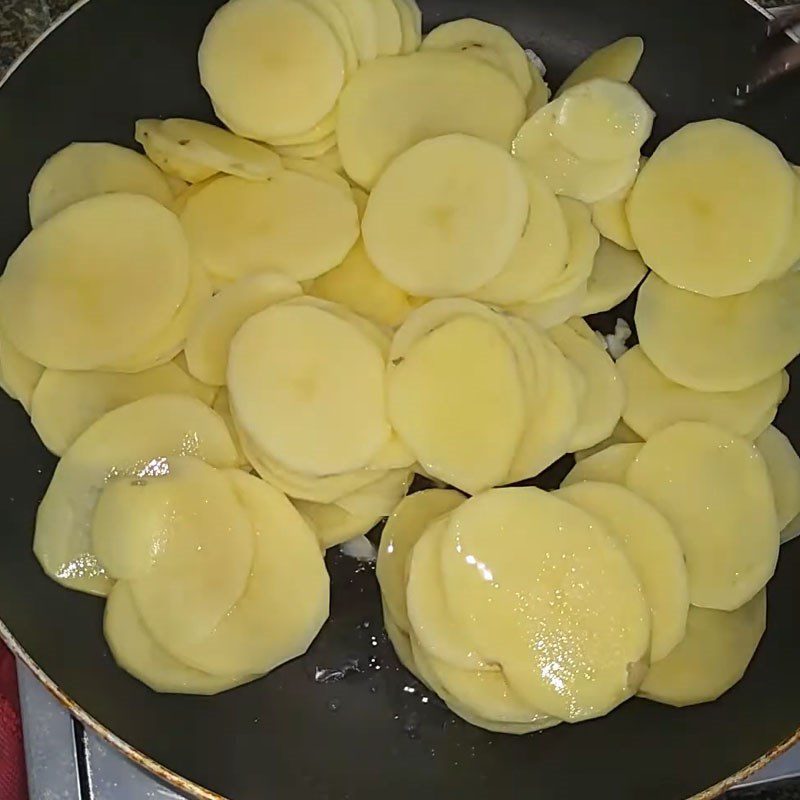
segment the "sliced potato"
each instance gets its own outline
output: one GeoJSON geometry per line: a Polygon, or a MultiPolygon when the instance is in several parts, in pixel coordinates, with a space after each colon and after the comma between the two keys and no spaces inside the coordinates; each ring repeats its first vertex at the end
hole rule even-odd
{"type": "Polygon", "coordinates": [[[599,443],[593,447],[574,452],[575,461],[579,462],[609,448],[613,445],[619,444],[640,443],[644,440],[622,420],[617,425],[609,438],[599,443]]]}
{"type": "Polygon", "coordinates": [[[319,504],[303,500],[294,500],[293,504],[313,531],[322,548],[327,549],[344,543],[367,534],[381,519],[372,515],[364,515],[354,514],[335,504],[319,504]]]}
{"type": "MultiPolygon", "coordinates": [[[[800,259],[800,178],[795,183],[794,214],[791,221],[789,235],[770,270],[768,277],[777,279],[796,266],[800,259]]],[[[796,167],[795,172],[800,175],[796,167]]]]}
{"type": "Polygon", "coordinates": [[[592,481],[614,483],[624,485],[628,470],[642,448],[642,443],[621,443],[612,445],[601,451],[579,460],[562,482],[562,488],[583,481],[592,481]]]}
{"type": "Polygon", "coordinates": [[[646,276],[648,270],[638,253],[624,249],[608,239],[601,237],[587,285],[587,294],[580,311],[580,316],[585,316],[609,310],[629,297],[646,276]]]}
{"type": "Polygon", "coordinates": [[[634,251],[636,246],[631,233],[627,218],[626,207],[627,193],[620,197],[612,197],[592,204],[592,222],[604,238],[629,251],[634,251]]]}
{"type": "Polygon", "coordinates": [[[354,38],[348,20],[336,0],[300,0],[315,12],[327,23],[334,33],[343,53],[346,75],[350,76],[358,69],[359,61],[354,38]]]}
{"type": "Polygon", "coordinates": [[[159,169],[138,153],[127,148],[113,144],[100,142],[75,142],[60,150],[49,158],[40,169],[31,186],[29,197],[29,209],[31,225],[35,228],[66,207],[80,201],[100,194],[121,192],[148,196],[163,205],[168,206],[172,199],[172,192],[166,179],[159,169]]]}
{"type": "Polygon", "coordinates": [[[640,36],[630,36],[619,39],[594,52],[577,67],[565,80],[559,89],[557,96],[574,86],[591,79],[600,78],[626,82],[631,80],[641,59],[645,44],[640,36]]]}
{"type": "Polygon", "coordinates": [[[375,185],[379,176],[394,158],[422,140],[457,132],[481,138],[507,148],[525,116],[524,99],[513,81],[497,69],[465,54],[427,51],[409,55],[380,59],[363,66],[345,88],[339,100],[338,144],[344,166],[351,179],[368,189],[375,185]]]}
{"type": "Polygon", "coordinates": [[[763,457],[770,477],[777,510],[778,524],[783,532],[800,513],[800,460],[790,440],[778,429],[770,425],[754,442],[763,457]]]}
{"type": "Polygon", "coordinates": [[[333,133],[317,141],[290,145],[274,145],[275,150],[282,158],[303,159],[310,159],[320,157],[330,152],[336,147],[337,141],[337,135],[333,133]]]}
{"type": "Polygon", "coordinates": [[[416,0],[394,0],[396,6],[399,14],[402,32],[402,43],[401,52],[404,54],[412,53],[419,49],[422,40],[421,21],[421,13],[416,3],[416,0]]]}
{"type": "Polygon", "coordinates": [[[513,305],[509,310],[514,314],[544,330],[548,330],[567,321],[580,313],[580,309],[586,301],[588,290],[588,281],[579,284],[574,288],[563,294],[544,300],[513,305]]]}
{"type": "Polygon", "coordinates": [[[376,23],[377,45],[378,56],[391,56],[399,54],[402,49],[402,29],[399,12],[393,0],[370,0],[376,23]]]}
{"type": "Polygon", "coordinates": [[[422,682],[422,679],[419,674],[417,665],[416,665],[409,636],[405,631],[401,630],[393,619],[385,603],[382,604],[384,625],[388,637],[402,666],[404,667],[422,682]]]}
{"type": "Polygon", "coordinates": [[[640,689],[642,696],[654,701],[680,707],[716,700],[741,679],[754,655],[766,627],[766,592],[762,590],[744,606],[729,612],[693,607],[689,611],[686,636],[667,658],[652,666],[640,689]]]}
{"type": "Polygon", "coordinates": [[[755,596],[773,575],[778,558],[779,530],[773,493],[764,459],[752,443],[708,423],[681,422],[656,434],[645,443],[628,470],[626,484],[658,508],[671,523],[686,555],[692,605],[727,611],[734,610],[755,596]]]}
{"type": "Polygon", "coordinates": [[[335,107],[310,128],[304,131],[291,135],[271,138],[270,143],[273,147],[292,147],[306,145],[321,145],[324,140],[329,140],[336,132],[337,113],[335,107]]]}
{"type": "Polygon", "coordinates": [[[234,466],[241,468],[250,466],[242,446],[235,424],[230,407],[229,397],[227,387],[221,387],[218,390],[212,404],[212,408],[223,420],[227,427],[237,451],[237,462],[234,466]]]}
{"type": "Polygon", "coordinates": [[[375,59],[378,54],[378,34],[377,21],[374,8],[369,0],[334,0],[346,19],[351,32],[359,60],[363,63],[375,59]]]}
{"type": "Polygon", "coordinates": [[[768,276],[788,237],[793,213],[797,179],[776,145],[745,126],[720,118],[688,124],[661,143],[642,169],[627,201],[627,215],[634,241],[646,264],[671,285],[712,297],[736,295],[753,289],[768,276]]]}
{"type": "Polygon", "coordinates": [[[337,188],[351,198],[351,188],[346,179],[333,170],[314,158],[299,158],[285,157],[282,159],[284,168],[305,174],[329,184],[337,188]]]}
{"type": "Polygon", "coordinates": [[[7,338],[0,334],[0,387],[13,399],[17,400],[30,415],[33,396],[45,370],[43,366],[25,356],[14,347],[7,338]]]}

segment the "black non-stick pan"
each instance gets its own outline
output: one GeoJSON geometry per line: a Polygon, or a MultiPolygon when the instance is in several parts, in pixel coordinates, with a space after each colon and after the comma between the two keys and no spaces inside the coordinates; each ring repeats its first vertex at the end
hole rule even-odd
{"type": "MultiPolygon", "coordinates": [[[[674,800],[699,793],[711,798],[797,737],[800,724],[800,540],[783,548],[777,577],[769,586],[769,629],[745,679],[716,703],[680,710],[634,699],[604,719],[523,737],[490,734],[462,723],[400,668],[384,636],[374,571],[335,552],[327,558],[333,583],[332,617],[307,655],[255,683],[214,698],[163,696],[151,692],[115,666],[101,634],[102,601],[62,589],[43,575],[31,551],[34,516],[54,466],[19,406],[0,397],[0,620],[0,630],[21,656],[37,667],[72,710],[148,768],[196,796],[246,800],[488,798],[522,795],[545,800],[591,797],[612,800],[674,800]],[[317,669],[346,672],[341,679],[317,669]]],[[[0,256],[4,261],[28,230],[26,195],[33,176],[45,157],[72,140],[106,140],[132,145],[133,122],[139,117],[184,116],[212,119],[211,107],[198,82],[196,52],[203,30],[221,0],[90,0],[54,29],[15,70],[0,89],[0,256]]],[[[552,85],[593,49],[625,34],[642,34],[646,53],[634,82],[658,113],[652,145],[685,122],[720,115],[742,121],[776,141],[790,160],[800,163],[800,84],[788,80],[744,106],[736,104],[733,88],[747,76],[754,48],[763,35],[764,18],[740,0],[423,0],[426,28],[459,16],[478,16],[503,25],[545,59],[552,85]]],[[[782,408],[777,424],[800,446],[800,388],[794,387],[782,408]]],[[[570,465],[563,462],[536,482],[552,488],[570,465]]],[[[592,321],[596,327],[613,328],[616,311],[592,321]]],[[[800,387],[800,370],[794,365],[791,375],[800,387]]],[[[632,319],[630,303],[618,313],[632,319]]]]}

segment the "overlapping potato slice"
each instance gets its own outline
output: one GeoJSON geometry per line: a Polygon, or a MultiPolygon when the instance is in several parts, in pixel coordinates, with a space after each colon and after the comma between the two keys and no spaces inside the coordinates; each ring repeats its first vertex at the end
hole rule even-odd
{"type": "Polygon", "coordinates": [[[765,462],[772,486],[777,512],[778,524],[781,530],[781,541],[784,542],[796,535],[796,529],[789,526],[800,513],[800,459],[791,442],[780,430],[771,425],[754,441],[765,462]]]}
{"type": "Polygon", "coordinates": [[[365,188],[372,188],[388,164],[397,156],[422,140],[456,132],[477,137],[507,148],[524,118],[525,106],[523,97],[514,82],[499,70],[468,55],[459,53],[427,51],[376,60],[362,67],[345,88],[339,100],[338,125],[338,144],[343,164],[350,178],[365,188]]]}
{"type": "Polygon", "coordinates": [[[329,184],[337,188],[349,197],[351,196],[351,188],[346,179],[332,169],[315,158],[302,158],[284,157],[282,160],[284,168],[305,174],[329,184]]]}
{"type": "Polygon", "coordinates": [[[766,627],[766,593],[763,589],[750,601],[736,610],[727,612],[692,606],[689,611],[685,638],[665,659],[652,666],[640,688],[640,694],[648,699],[674,706],[686,706],[715,700],[737,683],[743,676],[757,648],[766,627]]]}
{"type": "MultiPolygon", "coordinates": [[[[618,197],[612,197],[592,204],[592,222],[604,238],[609,240],[626,250],[632,251],[637,248],[631,234],[626,212],[627,192],[618,197]]],[[[641,158],[641,164],[646,160],[641,158]]]]}
{"type": "Polygon", "coordinates": [[[785,373],[778,373],[748,388],[731,392],[702,392],[684,387],[663,375],[638,346],[626,352],[616,363],[627,391],[627,399],[623,415],[626,423],[638,434],[645,439],[679,421],[711,422],[749,439],[757,437],[767,428],[774,418],[779,404],[785,395],[788,378],[785,373]]]}
{"type": "Polygon", "coordinates": [[[279,137],[273,137],[271,141],[272,148],[279,147],[289,148],[307,145],[321,145],[323,141],[329,139],[336,134],[336,124],[337,116],[335,108],[330,111],[309,129],[290,135],[279,137]]]}
{"type": "Polygon", "coordinates": [[[609,438],[599,443],[593,447],[574,452],[575,461],[579,462],[612,446],[617,444],[640,443],[644,440],[621,419],[609,438]]]}
{"type": "Polygon", "coordinates": [[[755,596],[773,575],[777,561],[779,545],[779,529],[770,479],[762,456],[752,443],[713,425],[695,422],[681,422],[657,433],[645,443],[628,470],[626,484],[658,508],[671,523],[686,555],[692,605],[727,611],[734,610],[755,596]]]}
{"type": "Polygon", "coordinates": [[[669,523],[655,508],[624,487],[610,483],[580,482],[557,491],[558,496],[584,510],[601,521],[609,532],[620,544],[633,565],[642,585],[651,613],[651,637],[650,662],[654,663],[666,657],[684,637],[689,606],[688,576],[682,549],[669,523]]]}
{"type": "Polygon", "coordinates": [[[713,297],[734,296],[753,289],[768,276],[788,237],[794,210],[796,177],[775,144],[743,125],[720,118],[688,124],[660,144],[640,173],[627,201],[627,215],[634,241],[646,264],[671,285],[713,297]]]}
{"type": "Polygon", "coordinates": [[[401,25],[402,35],[402,41],[401,52],[404,54],[412,53],[419,49],[422,39],[422,21],[421,12],[415,0],[394,0],[396,6],[398,11],[401,25]]]}
{"type": "Polygon", "coordinates": [[[63,369],[91,369],[135,354],[167,324],[185,298],[189,282],[189,247],[176,216],[148,196],[118,193],[98,195],[69,206],[30,233],[8,260],[0,289],[0,316],[3,332],[20,352],[45,366],[63,369]]]}
{"type": "Polygon", "coordinates": [[[576,85],[597,78],[604,78],[616,81],[625,82],[630,81],[637,68],[642,56],[645,44],[640,36],[628,36],[615,41],[608,45],[594,52],[573,70],[560,87],[557,96],[576,85]]]}
{"type": "MultiPolygon", "coordinates": [[[[789,235],[770,270],[768,278],[778,278],[796,266],[800,258],[800,178],[795,181],[794,212],[790,225],[789,235]]],[[[795,174],[800,175],[799,167],[794,167],[795,174]]]]}
{"type": "Polygon", "coordinates": [[[163,205],[169,205],[173,198],[173,192],[161,171],[139,154],[127,148],[105,142],[75,142],[60,150],[49,158],[40,169],[31,186],[29,197],[29,212],[32,227],[36,227],[66,207],[87,198],[106,193],[121,192],[148,196],[163,205]]]}
{"type": "Polygon", "coordinates": [[[223,420],[202,402],[186,395],[157,395],[140,400],[109,412],[80,435],[60,461],[38,510],[34,540],[34,551],[47,575],[66,587],[101,595],[107,594],[112,584],[93,552],[90,539],[92,516],[101,490],[110,480],[134,476],[145,477],[156,473],[163,459],[176,455],[193,455],[216,467],[232,467],[237,461],[236,450],[223,420]]]}
{"type": "Polygon", "coordinates": [[[224,115],[226,125],[239,135],[266,141],[274,137],[292,135],[310,128],[332,109],[343,86],[345,73],[345,60],[341,44],[327,22],[309,7],[293,0],[232,0],[218,10],[206,28],[198,53],[200,80],[215,106],[224,115]]]}
{"type": "Polygon", "coordinates": [[[378,54],[378,37],[377,22],[374,8],[370,0],[333,0],[346,18],[355,46],[359,61],[364,62],[374,60],[378,54]]]}
{"type": "Polygon", "coordinates": [[[592,481],[614,483],[624,485],[628,470],[642,449],[643,443],[620,443],[615,444],[578,461],[562,482],[562,487],[585,481],[592,481]]]}
{"type": "Polygon", "coordinates": [[[226,425],[236,448],[238,457],[235,466],[239,467],[252,466],[245,455],[233,417],[230,407],[229,397],[227,387],[221,387],[218,390],[211,406],[216,413],[222,418],[226,425]]]}
{"type": "Polygon", "coordinates": [[[300,0],[322,18],[333,31],[342,50],[346,76],[352,75],[359,67],[358,56],[352,32],[346,16],[335,0],[300,0]]]}
{"type": "Polygon", "coordinates": [[[587,295],[580,309],[580,315],[585,316],[609,310],[617,305],[631,295],[646,276],[648,270],[638,253],[624,249],[607,238],[601,237],[587,285],[587,295]]]}
{"type": "Polygon", "coordinates": [[[650,614],[638,579],[625,554],[597,520],[570,504],[533,487],[492,490],[469,500],[452,513],[442,547],[443,593],[453,616],[467,630],[484,658],[500,665],[512,689],[535,708],[560,719],[574,721],[604,714],[637,691],[650,643],[650,614]]]}
{"type": "Polygon", "coordinates": [[[659,370],[674,381],[698,391],[736,391],[750,387],[778,373],[800,353],[800,316],[796,312],[800,299],[800,274],[790,272],[782,278],[764,283],[747,293],[725,298],[709,298],[671,286],[655,274],[649,275],[640,289],[635,318],[641,349],[659,370]]]}
{"type": "Polygon", "coordinates": [[[378,56],[390,56],[399,54],[402,49],[402,29],[399,12],[393,0],[370,0],[376,23],[377,49],[378,56]]]}
{"type": "Polygon", "coordinates": [[[30,415],[33,396],[45,370],[43,366],[30,359],[14,347],[6,337],[0,334],[0,387],[13,399],[17,400],[30,415]]]}
{"type": "Polygon", "coordinates": [[[551,96],[550,88],[544,78],[544,74],[540,70],[536,63],[530,60],[529,69],[532,81],[532,87],[526,99],[527,115],[531,116],[547,104],[551,96]]]}

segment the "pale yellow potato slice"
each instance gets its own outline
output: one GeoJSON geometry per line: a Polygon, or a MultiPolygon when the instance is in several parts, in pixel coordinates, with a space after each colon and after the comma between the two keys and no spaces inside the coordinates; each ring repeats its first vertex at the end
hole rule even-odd
{"type": "Polygon", "coordinates": [[[282,160],[284,168],[310,176],[329,184],[335,187],[344,193],[347,197],[352,197],[351,188],[347,180],[336,172],[317,160],[312,158],[302,158],[284,157],[282,160]]]}
{"type": "Polygon", "coordinates": [[[160,170],[138,153],[127,148],[105,142],[76,142],[65,147],[47,159],[33,180],[29,196],[29,212],[32,227],[36,227],[66,207],[82,200],[101,194],[121,192],[148,196],[163,205],[169,205],[173,196],[169,184],[160,170]]]}
{"type": "Polygon", "coordinates": [[[541,301],[524,303],[512,306],[509,310],[514,314],[544,330],[550,329],[565,322],[579,314],[588,294],[588,280],[563,294],[541,301]]]}
{"type": "Polygon", "coordinates": [[[642,449],[643,443],[623,443],[613,444],[600,451],[578,461],[562,482],[562,487],[585,481],[592,481],[614,483],[624,485],[628,470],[642,449]]]}
{"type": "Polygon", "coordinates": [[[43,374],[46,370],[42,365],[30,359],[15,348],[6,337],[0,334],[0,387],[13,399],[17,399],[29,415],[30,414],[34,394],[43,374]]]}
{"type": "Polygon", "coordinates": [[[640,443],[644,440],[622,420],[617,425],[609,438],[599,443],[593,447],[574,452],[575,461],[579,462],[609,448],[613,445],[620,444],[640,443]]]}
{"type": "Polygon", "coordinates": [[[529,65],[529,70],[532,82],[532,87],[528,94],[526,103],[527,109],[527,116],[530,117],[547,104],[551,96],[551,91],[543,75],[532,61],[529,65]]]}
{"type": "MultiPolygon", "coordinates": [[[[620,197],[612,197],[592,204],[592,221],[602,236],[626,250],[633,251],[637,249],[631,233],[627,218],[626,207],[627,193],[620,197]]],[[[642,157],[641,162],[646,161],[642,157]]]]}
{"type": "Polygon", "coordinates": [[[572,721],[604,715],[638,689],[641,667],[650,647],[650,613],[639,580],[623,551],[599,521],[573,505],[533,487],[491,490],[466,502],[452,513],[442,545],[441,556],[444,595],[452,615],[468,632],[485,660],[499,663],[512,689],[525,701],[549,716],[572,721]]]}
{"type": "Polygon", "coordinates": [[[220,127],[196,120],[181,118],[163,119],[141,119],[136,122],[135,137],[149,158],[164,172],[191,183],[202,181],[218,173],[229,174],[252,180],[265,180],[278,172],[281,167],[280,160],[275,153],[256,143],[240,137],[220,127]]]}
{"type": "Polygon", "coordinates": [[[422,49],[452,50],[465,53],[485,61],[506,72],[514,81],[525,96],[531,91],[533,83],[528,59],[523,49],[506,29],[488,22],[472,18],[463,18],[440,25],[432,30],[423,40],[422,49]]]}
{"type": "Polygon", "coordinates": [[[627,201],[627,215],[634,241],[646,264],[671,285],[713,297],[736,295],[751,290],[768,277],[788,237],[793,214],[797,178],[776,145],[745,126],[720,118],[688,124],[662,142],[642,169],[627,201]]]}
{"type": "Polygon", "coordinates": [[[269,144],[275,147],[290,147],[311,144],[320,144],[336,133],[336,127],[337,115],[335,107],[310,128],[304,131],[290,135],[278,137],[271,137],[269,144]]]}
{"type": "Polygon", "coordinates": [[[337,499],[336,504],[353,514],[369,515],[378,519],[389,516],[406,495],[413,479],[413,472],[406,467],[387,470],[385,475],[375,482],[361,489],[337,499]]]}
{"type": "Polygon", "coordinates": [[[421,681],[423,681],[419,674],[412,650],[411,642],[408,634],[399,627],[392,617],[391,613],[384,602],[382,606],[384,621],[384,625],[388,637],[402,666],[421,681]]]}
{"type": "Polygon", "coordinates": [[[390,611],[392,619],[402,632],[407,633],[410,629],[406,606],[406,563],[412,550],[430,524],[439,517],[451,511],[465,500],[464,496],[457,491],[442,489],[429,489],[409,495],[400,501],[389,518],[382,532],[376,567],[376,576],[379,583],[385,608],[390,611]]]}
{"type": "Polygon", "coordinates": [[[213,397],[209,398],[208,387],[188,375],[172,362],[139,373],[131,374],[103,372],[46,370],[33,393],[31,407],[31,421],[44,445],[57,456],[63,454],[82,433],[108,412],[145,397],[160,394],[184,394],[195,397],[210,405],[213,397]]]}
{"type": "Polygon", "coordinates": [[[377,60],[363,66],[344,89],[339,100],[338,127],[338,144],[343,164],[350,178],[365,188],[372,188],[388,164],[397,156],[422,140],[457,132],[478,137],[507,148],[526,115],[524,99],[513,81],[497,69],[466,54],[428,51],[377,60]]]}
{"type": "Polygon", "coordinates": [[[358,69],[359,60],[352,32],[347,19],[339,5],[333,0],[299,0],[315,12],[327,23],[334,33],[343,53],[346,75],[350,76],[358,69]]]}
{"type": "Polygon", "coordinates": [[[105,637],[117,665],[156,692],[174,694],[214,695],[256,679],[253,675],[225,676],[215,676],[193,669],[174,658],[156,642],[145,626],[134,603],[130,588],[125,582],[119,582],[113,588],[106,603],[103,628],[105,637]]]}
{"type": "Polygon", "coordinates": [[[686,636],[667,658],[652,666],[640,689],[640,695],[657,702],[680,707],[716,700],[741,679],[754,655],[766,627],[766,591],[762,590],[744,606],[730,612],[700,608],[692,606],[689,611],[686,636]]]}
{"type": "Polygon", "coordinates": [[[560,325],[549,330],[548,335],[571,364],[576,367],[585,380],[586,388],[578,404],[577,425],[566,448],[572,452],[590,447],[609,437],[620,419],[625,403],[625,387],[613,361],[608,354],[597,346],[592,332],[591,338],[578,334],[570,325],[560,325]]]}
{"type": "Polygon", "coordinates": [[[282,272],[297,280],[314,278],[341,263],[358,238],[358,220],[356,207],[351,196],[346,196],[337,188],[317,179],[285,169],[267,182],[254,182],[231,176],[220,178],[189,198],[180,217],[193,251],[213,276],[234,280],[245,275],[270,270],[282,272]]]}
{"type": "Polygon", "coordinates": [[[246,467],[250,468],[250,465],[245,455],[231,411],[227,387],[221,387],[218,390],[211,406],[216,413],[222,418],[226,425],[237,451],[237,461],[234,466],[241,468],[246,467]]]}
{"type": "Polygon", "coordinates": [[[384,359],[378,347],[355,325],[325,310],[305,305],[277,305],[260,312],[245,322],[231,341],[228,368],[228,384],[233,411],[238,423],[261,449],[292,469],[321,477],[366,467],[389,438],[390,430],[385,411],[384,359]]]}
{"type": "Polygon", "coordinates": [[[761,434],[774,419],[779,404],[785,395],[783,373],[779,373],[751,387],[733,392],[701,392],[681,386],[663,375],[637,346],[627,351],[616,363],[627,391],[627,399],[623,415],[626,423],[640,436],[645,439],[679,421],[696,421],[713,423],[746,438],[753,439],[761,434]]]}
{"type": "MultiPolygon", "coordinates": [[[[800,258],[800,178],[795,183],[794,212],[790,226],[789,235],[770,270],[768,278],[778,278],[796,266],[800,258]]],[[[798,168],[794,167],[795,172],[799,175],[798,168]]]]}
{"type": "Polygon", "coordinates": [[[318,141],[291,145],[273,145],[275,152],[279,154],[282,158],[305,159],[317,158],[330,152],[336,147],[337,141],[337,135],[333,133],[318,141]]]}
{"type": "Polygon", "coordinates": [[[34,552],[47,575],[68,588],[103,595],[107,594],[112,584],[92,550],[90,533],[93,513],[101,490],[112,479],[152,474],[164,458],[176,455],[193,455],[216,467],[232,467],[237,461],[236,451],[223,420],[202,402],[186,395],[157,395],[140,400],[109,412],[84,432],[67,451],[59,463],[38,510],[34,540],[34,552]]]}
{"type": "Polygon", "coordinates": [[[335,504],[319,504],[302,500],[294,500],[293,504],[313,531],[322,549],[326,549],[342,544],[366,534],[379,522],[380,517],[368,515],[355,515],[335,504]]]}
{"type": "Polygon", "coordinates": [[[192,379],[192,383],[196,388],[195,396],[196,396],[209,406],[213,407],[220,391],[219,387],[209,385],[193,378],[189,370],[184,351],[180,351],[173,360],[169,363],[177,367],[186,375],[192,379]]]}
{"type": "Polygon", "coordinates": [[[391,368],[388,374],[389,415],[393,426],[427,473],[469,493],[473,493],[504,482],[523,433],[525,417],[523,392],[514,355],[507,340],[491,323],[472,316],[464,316],[444,324],[413,345],[402,361],[391,368]]]}
{"type": "Polygon", "coordinates": [[[612,309],[631,295],[638,285],[645,279],[648,269],[637,252],[624,249],[607,238],[601,237],[587,285],[587,295],[580,309],[580,316],[587,316],[612,309]]]}
{"type": "Polygon", "coordinates": [[[537,299],[538,295],[556,283],[564,271],[570,254],[570,240],[567,219],[560,203],[542,178],[532,168],[524,167],[523,172],[528,189],[529,205],[529,216],[522,237],[516,245],[508,261],[497,275],[471,295],[477,300],[500,305],[511,305],[537,299]]]}
{"type": "Polygon", "coordinates": [[[218,179],[219,175],[215,175],[203,181],[193,184],[187,184],[186,187],[179,191],[175,196],[169,207],[176,215],[180,217],[184,210],[189,199],[200,192],[204,188],[211,183],[218,179]]]}
{"type": "MultiPolygon", "coordinates": [[[[779,526],[783,532],[800,513],[800,458],[790,440],[778,429],[770,425],[754,442],[764,459],[773,489],[779,526]]],[[[786,540],[782,533],[782,542],[786,540]]]]}
{"type": "Polygon", "coordinates": [[[650,662],[654,663],[666,657],[684,637],[689,603],[688,577],[683,551],[669,523],[654,507],[624,487],[610,483],[581,482],[558,490],[557,495],[584,510],[601,521],[612,536],[619,542],[632,564],[641,582],[651,613],[651,637],[650,662]]]}
{"type": "Polygon", "coordinates": [[[402,29],[399,12],[393,0],[369,0],[375,17],[377,42],[377,56],[391,56],[399,54],[402,50],[402,29]]]}
{"type": "MultiPolygon", "coordinates": [[[[342,164],[340,155],[337,146],[329,151],[313,159],[314,163],[326,167],[334,172],[338,175],[346,179],[344,168],[342,164]]],[[[349,187],[352,193],[355,190],[351,187],[349,187]]],[[[355,198],[358,205],[358,199],[355,198]]]]}
{"type": "Polygon", "coordinates": [[[449,134],[419,143],[395,159],[382,175],[370,196],[362,224],[362,233],[366,250],[378,270],[390,281],[411,294],[434,297],[463,294],[477,289],[501,271],[520,241],[529,211],[528,192],[522,171],[511,156],[495,144],[461,134],[449,134]]]}
{"type": "Polygon", "coordinates": [[[650,274],[639,290],[635,321],[642,350],[662,373],[678,383],[700,391],[736,391],[750,387],[778,373],[800,353],[800,315],[795,313],[800,301],[800,274],[790,272],[782,278],[762,284],[750,292],[726,298],[711,298],[672,287],[655,274],[650,274]]]}
{"type": "Polygon", "coordinates": [[[404,54],[412,53],[419,49],[422,40],[421,21],[421,13],[416,3],[416,0],[394,0],[396,6],[399,14],[402,33],[402,41],[401,52],[404,54]]]}
{"type": "Polygon", "coordinates": [[[566,91],[571,87],[591,79],[600,78],[626,82],[631,80],[641,59],[645,44],[640,36],[630,36],[619,39],[594,52],[577,67],[565,80],[559,89],[557,96],[566,91]]]}
{"type": "Polygon", "coordinates": [[[374,60],[378,54],[378,32],[377,21],[374,8],[369,0],[333,0],[346,18],[351,32],[359,60],[363,63],[374,60]]]}
{"type": "Polygon", "coordinates": [[[179,648],[172,642],[158,642],[175,657],[189,665],[215,675],[263,674],[305,652],[329,615],[329,581],[321,551],[312,531],[286,497],[265,482],[243,472],[232,470],[228,474],[234,488],[250,519],[255,535],[255,550],[252,573],[242,596],[216,629],[205,639],[179,648]]]}
{"type": "Polygon", "coordinates": [[[734,610],[755,596],[773,575],[778,558],[779,530],[773,493],[765,461],[754,444],[709,423],[681,422],[656,434],[645,443],[628,470],[625,484],[657,507],[671,523],[686,555],[692,605],[727,611],[734,610]]]}
{"type": "Polygon", "coordinates": [[[302,295],[302,290],[297,282],[280,273],[264,272],[242,278],[214,295],[200,310],[189,329],[185,347],[186,360],[190,373],[205,383],[216,386],[225,385],[230,344],[235,334],[247,319],[269,306],[302,295]]]}
{"type": "Polygon", "coordinates": [[[3,332],[15,347],[30,358],[48,367],[64,369],[90,369],[134,354],[167,324],[184,300],[189,284],[189,247],[175,215],[149,197],[120,193],[95,196],[67,207],[28,235],[8,260],[0,289],[0,316],[3,332]]]}
{"type": "Polygon", "coordinates": [[[306,5],[290,0],[232,0],[218,10],[206,28],[198,53],[200,80],[215,106],[221,110],[230,129],[241,136],[269,141],[270,137],[292,135],[310,128],[332,109],[344,83],[345,59],[342,47],[334,32],[324,19],[306,5]]]}

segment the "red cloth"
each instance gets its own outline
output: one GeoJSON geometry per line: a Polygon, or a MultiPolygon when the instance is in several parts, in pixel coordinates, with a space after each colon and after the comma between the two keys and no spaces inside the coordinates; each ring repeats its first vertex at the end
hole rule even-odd
{"type": "Polygon", "coordinates": [[[25,766],[15,660],[4,644],[0,641],[0,800],[27,800],[27,783],[25,766]]]}

